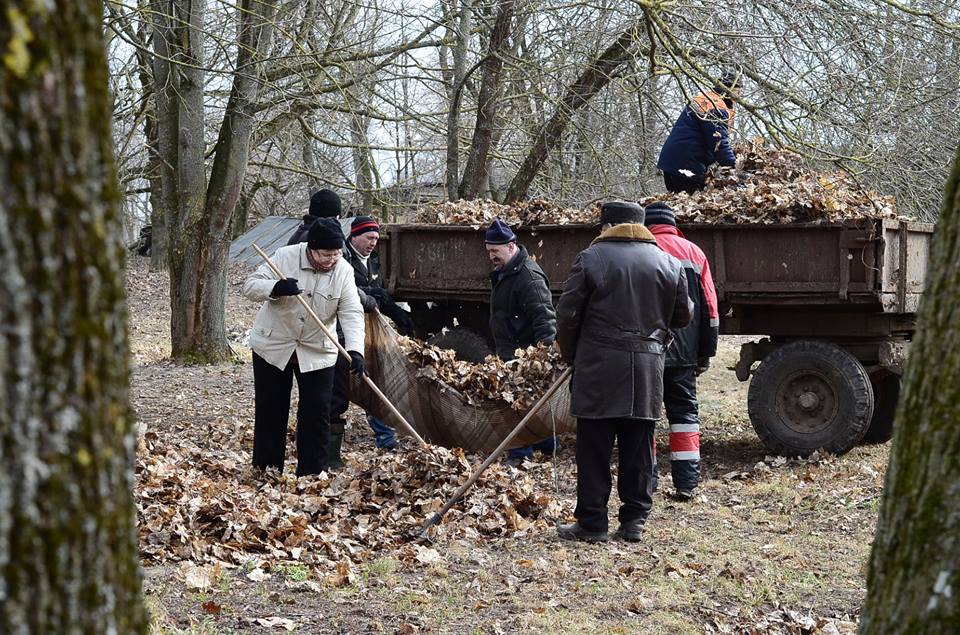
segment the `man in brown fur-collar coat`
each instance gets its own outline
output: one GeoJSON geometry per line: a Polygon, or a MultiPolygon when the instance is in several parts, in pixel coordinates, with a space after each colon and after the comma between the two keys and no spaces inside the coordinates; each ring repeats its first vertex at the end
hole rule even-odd
{"type": "Polygon", "coordinates": [[[558,305],[558,341],[563,357],[575,366],[571,384],[571,412],[577,419],[577,522],[559,527],[561,538],[597,542],[608,540],[607,504],[611,487],[610,461],[615,439],[619,448],[618,492],[621,500],[618,537],[638,542],[651,509],[654,480],[654,426],[661,412],[664,358],[672,328],[681,328],[690,321],[693,309],[687,293],[687,282],[680,262],[659,249],[654,237],[644,225],[644,209],[635,203],[617,201],[605,203],[601,209],[602,234],[576,258],[558,305]]]}

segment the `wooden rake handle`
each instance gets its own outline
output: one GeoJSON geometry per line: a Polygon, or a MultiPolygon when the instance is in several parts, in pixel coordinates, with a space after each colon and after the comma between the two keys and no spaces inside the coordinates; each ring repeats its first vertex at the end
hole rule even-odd
{"type": "Polygon", "coordinates": [[[516,426],[460,488],[450,498],[439,511],[424,523],[419,534],[419,539],[429,541],[428,530],[433,526],[439,523],[452,506],[470,489],[483,473],[509,445],[512,440],[521,432],[528,422],[564,383],[570,376],[573,371],[573,366],[566,369],[536,403],[532,407],[516,426]]]}
{"type": "MultiPolygon", "coordinates": [[[[368,375],[363,374],[362,378],[369,387],[381,400],[402,425],[406,433],[413,438],[424,448],[428,448],[429,446],[378,387],[368,375]]],[[[344,358],[352,361],[348,351],[339,342],[337,338],[326,326],[300,294],[295,296],[301,305],[335,346],[344,358]]],[[[252,244],[253,249],[258,253],[268,266],[279,279],[285,279],[284,275],[275,265],[267,254],[257,245],[252,244]]]]}

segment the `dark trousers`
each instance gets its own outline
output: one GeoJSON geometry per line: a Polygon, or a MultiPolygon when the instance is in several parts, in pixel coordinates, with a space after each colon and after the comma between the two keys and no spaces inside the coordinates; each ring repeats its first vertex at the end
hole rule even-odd
{"type": "Polygon", "coordinates": [[[349,406],[350,398],[350,381],[349,368],[350,362],[345,359],[342,355],[338,355],[337,361],[335,366],[330,405],[330,418],[331,426],[338,428],[341,433],[344,429],[345,423],[345,414],[349,406]]]}
{"type": "Polygon", "coordinates": [[[300,371],[295,356],[282,371],[253,352],[253,365],[255,385],[255,418],[253,464],[261,469],[272,467],[283,470],[293,376],[296,376],[299,389],[296,438],[297,448],[297,476],[315,474],[328,469],[329,426],[330,401],[334,374],[334,367],[304,373],[300,371]]]}
{"type": "Polygon", "coordinates": [[[690,366],[664,368],[664,390],[663,395],[665,411],[670,425],[669,445],[670,445],[671,470],[674,487],[679,490],[692,490],[698,486],[700,479],[700,428],[695,367],[690,366]]]}
{"type": "Polygon", "coordinates": [[[675,193],[684,192],[692,194],[705,188],[705,181],[702,177],[701,179],[687,177],[679,174],[664,172],[663,177],[665,186],[668,192],[675,193]]]}
{"type": "Polygon", "coordinates": [[[612,485],[610,463],[615,439],[619,450],[618,491],[621,502],[618,520],[622,523],[639,519],[646,520],[651,509],[654,483],[654,421],[648,420],[619,418],[601,419],[578,418],[576,455],[577,469],[577,504],[574,514],[581,527],[588,531],[606,531],[608,527],[607,506],[612,485]]]}

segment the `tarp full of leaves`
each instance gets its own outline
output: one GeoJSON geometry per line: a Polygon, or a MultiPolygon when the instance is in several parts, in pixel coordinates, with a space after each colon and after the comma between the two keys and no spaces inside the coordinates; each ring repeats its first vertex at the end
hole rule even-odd
{"type": "MultiPolygon", "coordinates": [[[[799,154],[772,146],[759,138],[736,145],[737,162],[735,168],[719,168],[708,179],[706,188],[693,194],[660,194],[639,201],[645,205],[657,200],[669,203],[682,223],[781,224],[815,222],[838,222],[855,219],[899,218],[893,197],[880,195],[864,187],[852,176],[845,171],[818,172],[810,168],[799,154]]],[[[599,222],[599,207],[595,202],[582,209],[562,207],[540,199],[506,205],[484,200],[437,203],[422,210],[415,217],[416,222],[483,226],[498,217],[513,226],[595,223],[599,222]]]]}
{"type": "MultiPolygon", "coordinates": [[[[431,443],[473,451],[491,451],[512,431],[529,409],[547,390],[562,373],[565,366],[552,348],[534,347],[522,351],[518,359],[506,362],[490,357],[484,363],[476,364],[455,360],[454,353],[406,338],[399,338],[382,315],[374,313],[366,315],[366,352],[371,378],[424,439],[431,443]]],[[[523,446],[554,435],[575,430],[575,423],[569,413],[569,388],[564,386],[553,394],[514,440],[513,446],[523,446]]],[[[354,379],[351,388],[351,400],[399,431],[403,431],[388,409],[366,385],[354,379]]]]}

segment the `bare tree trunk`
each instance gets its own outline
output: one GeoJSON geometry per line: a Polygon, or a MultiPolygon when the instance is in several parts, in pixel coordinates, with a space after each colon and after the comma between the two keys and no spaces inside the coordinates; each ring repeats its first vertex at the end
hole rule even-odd
{"type": "Polygon", "coordinates": [[[868,592],[860,629],[862,634],[923,633],[960,633],[960,525],[960,325],[960,267],[960,147],[948,183],[934,241],[925,293],[918,317],[920,328],[914,341],[905,379],[904,394],[897,412],[897,429],[868,575],[868,592]]]}
{"type": "Polygon", "coordinates": [[[205,180],[203,91],[204,87],[203,40],[204,0],[165,0],[156,15],[154,39],[160,151],[163,162],[164,206],[168,221],[172,320],[171,329],[173,358],[189,361],[214,362],[230,358],[224,323],[227,261],[232,221],[246,170],[253,127],[254,102],[259,90],[260,61],[270,42],[276,5],[256,0],[243,0],[239,7],[238,55],[231,93],[214,151],[209,183],[205,180]]]}
{"type": "Polygon", "coordinates": [[[451,200],[457,200],[459,177],[459,107],[463,85],[466,78],[466,61],[467,51],[472,29],[472,0],[460,0],[460,15],[456,32],[457,42],[453,52],[454,63],[450,88],[447,121],[446,180],[447,197],[451,200]]]}
{"type": "Polygon", "coordinates": [[[128,355],[119,200],[110,130],[111,113],[101,22],[103,4],[96,0],[61,0],[47,3],[0,1],[0,36],[5,55],[0,66],[0,265],[0,477],[0,634],[25,635],[48,633],[146,633],[147,618],[140,597],[141,580],[137,550],[132,469],[135,431],[128,403],[128,355]]]}
{"type": "Polygon", "coordinates": [[[515,0],[500,0],[494,25],[489,38],[488,51],[482,65],[482,73],[478,109],[473,137],[458,194],[460,198],[472,199],[478,197],[487,176],[488,160],[493,139],[493,135],[501,89],[501,75],[503,64],[502,54],[507,49],[515,4],[515,0]]]}
{"type": "Polygon", "coordinates": [[[531,184],[551,152],[560,141],[574,113],[589,101],[592,97],[609,83],[612,73],[629,58],[636,42],[640,23],[633,23],[618,35],[616,40],[601,54],[595,58],[567,90],[553,115],[539,131],[531,149],[510,185],[505,198],[509,201],[516,201],[526,198],[531,184]]]}

